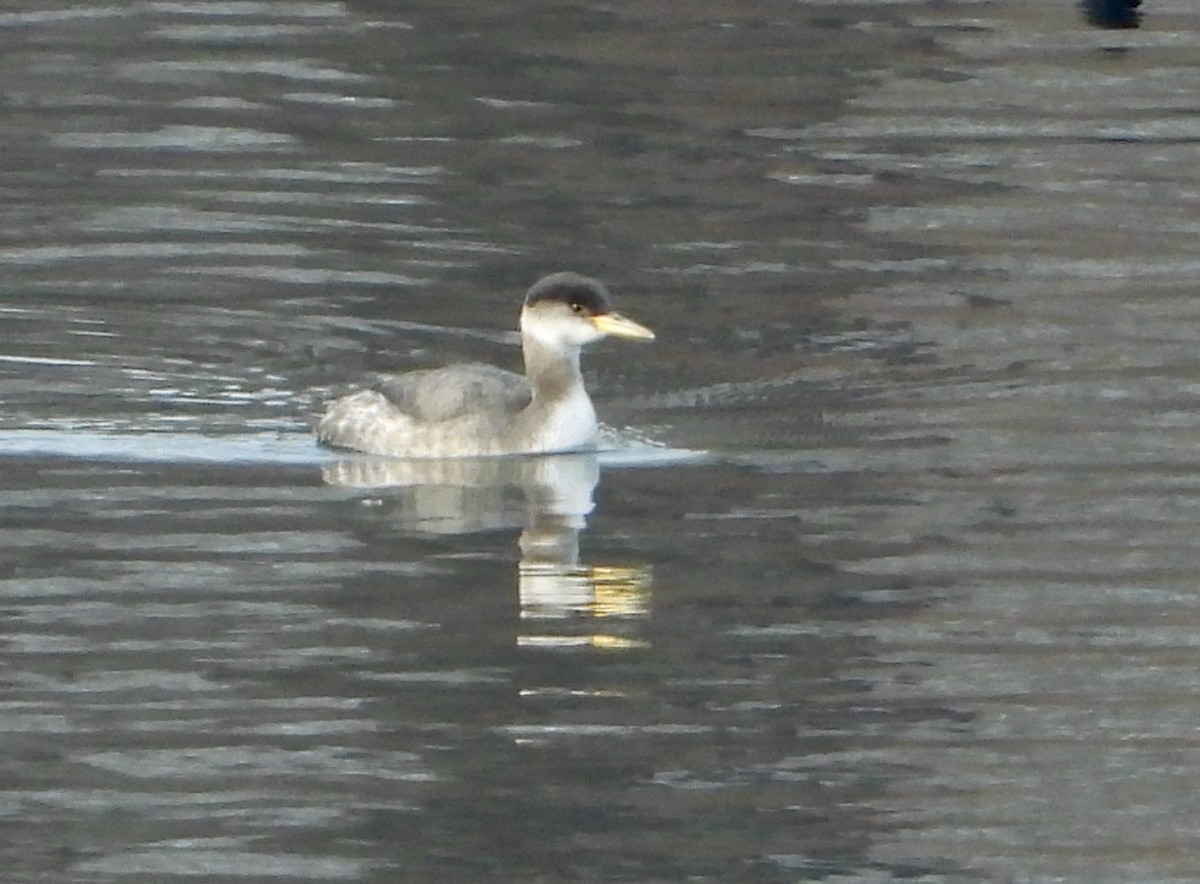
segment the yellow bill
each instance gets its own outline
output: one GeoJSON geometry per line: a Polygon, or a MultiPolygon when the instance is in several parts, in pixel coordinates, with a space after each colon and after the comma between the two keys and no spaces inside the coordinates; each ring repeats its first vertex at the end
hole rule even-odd
{"type": "Polygon", "coordinates": [[[590,320],[595,328],[601,333],[621,338],[635,340],[654,340],[656,336],[650,329],[633,320],[615,312],[593,315],[590,320]]]}

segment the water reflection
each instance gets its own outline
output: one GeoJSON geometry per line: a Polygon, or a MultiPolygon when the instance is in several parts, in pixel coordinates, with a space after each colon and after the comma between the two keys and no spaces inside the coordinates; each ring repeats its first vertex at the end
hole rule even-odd
{"type": "Polygon", "coordinates": [[[594,493],[600,478],[599,455],[592,453],[535,457],[409,460],[363,456],[348,457],[323,466],[321,473],[327,484],[372,490],[360,503],[380,510],[378,515],[400,531],[452,536],[519,527],[518,589],[522,630],[516,639],[519,646],[564,648],[588,646],[622,650],[646,645],[636,634],[637,623],[648,615],[651,573],[647,567],[613,563],[586,565],[580,563],[579,538],[594,507],[594,493]]]}

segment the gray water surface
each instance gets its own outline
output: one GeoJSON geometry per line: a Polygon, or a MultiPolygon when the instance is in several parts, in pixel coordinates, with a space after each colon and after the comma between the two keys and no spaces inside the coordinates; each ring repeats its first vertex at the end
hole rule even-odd
{"type": "Polygon", "coordinates": [[[0,875],[11,882],[318,881],[436,882],[1185,881],[1200,879],[1200,586],[1197,582],[1200,166],[1200,10],[1189,0],[1147,0],[1138,29],[1097,29],[1097,5],[1062,1],[589,3],[165,2],[38,0],[0,11],[0,875]],[[325,398],[368,373],[476,359],[516,366],[513,328],[521,291],[543,272],[569,268],[604,278],[622,309],[660,332],[653,347],[606,342],[584,358],[590,386],[615,445],[597,456],[417,464],[339,455],[315,447],[309,429],[325,398]]]}

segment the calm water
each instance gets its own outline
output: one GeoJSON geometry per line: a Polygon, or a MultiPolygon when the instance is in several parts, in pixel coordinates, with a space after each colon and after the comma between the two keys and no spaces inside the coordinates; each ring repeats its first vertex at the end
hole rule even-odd
{"type": "Polygon", "coordinates": [[[1200,879],[1200,584],[1197,577],[1200,211],[1200,9],[1190,0],[1146,0],[1139,29],[1097,29],[1105,4],[1061,1],[584,3],[30,1],[0,9],[0,818],[5,882],[322,881],[416,882],[1189,881],[1200,879]],[[586,359],[600,412],[622,443],[599,456],[419,465],[336,457],[313,446],[307,429],[327,395],[369,371],[469,358],[514,364],[513,327],[520,291],[541,273],[566,267],[603,277],[625,310],[661,332],[654,347],[603,344],[586,359]]]}

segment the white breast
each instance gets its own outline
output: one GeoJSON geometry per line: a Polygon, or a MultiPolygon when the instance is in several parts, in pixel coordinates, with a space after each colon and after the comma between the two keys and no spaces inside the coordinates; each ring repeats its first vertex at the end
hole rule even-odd
{"type": "Polygon", "coordinates": [[[546,416],[546,420],[537,430],[537,450],[550,452],[578,450],[594,447],[598,433],[595,411],[589,396],[581,386],[570,395],[558,401],[546,416]]]}

